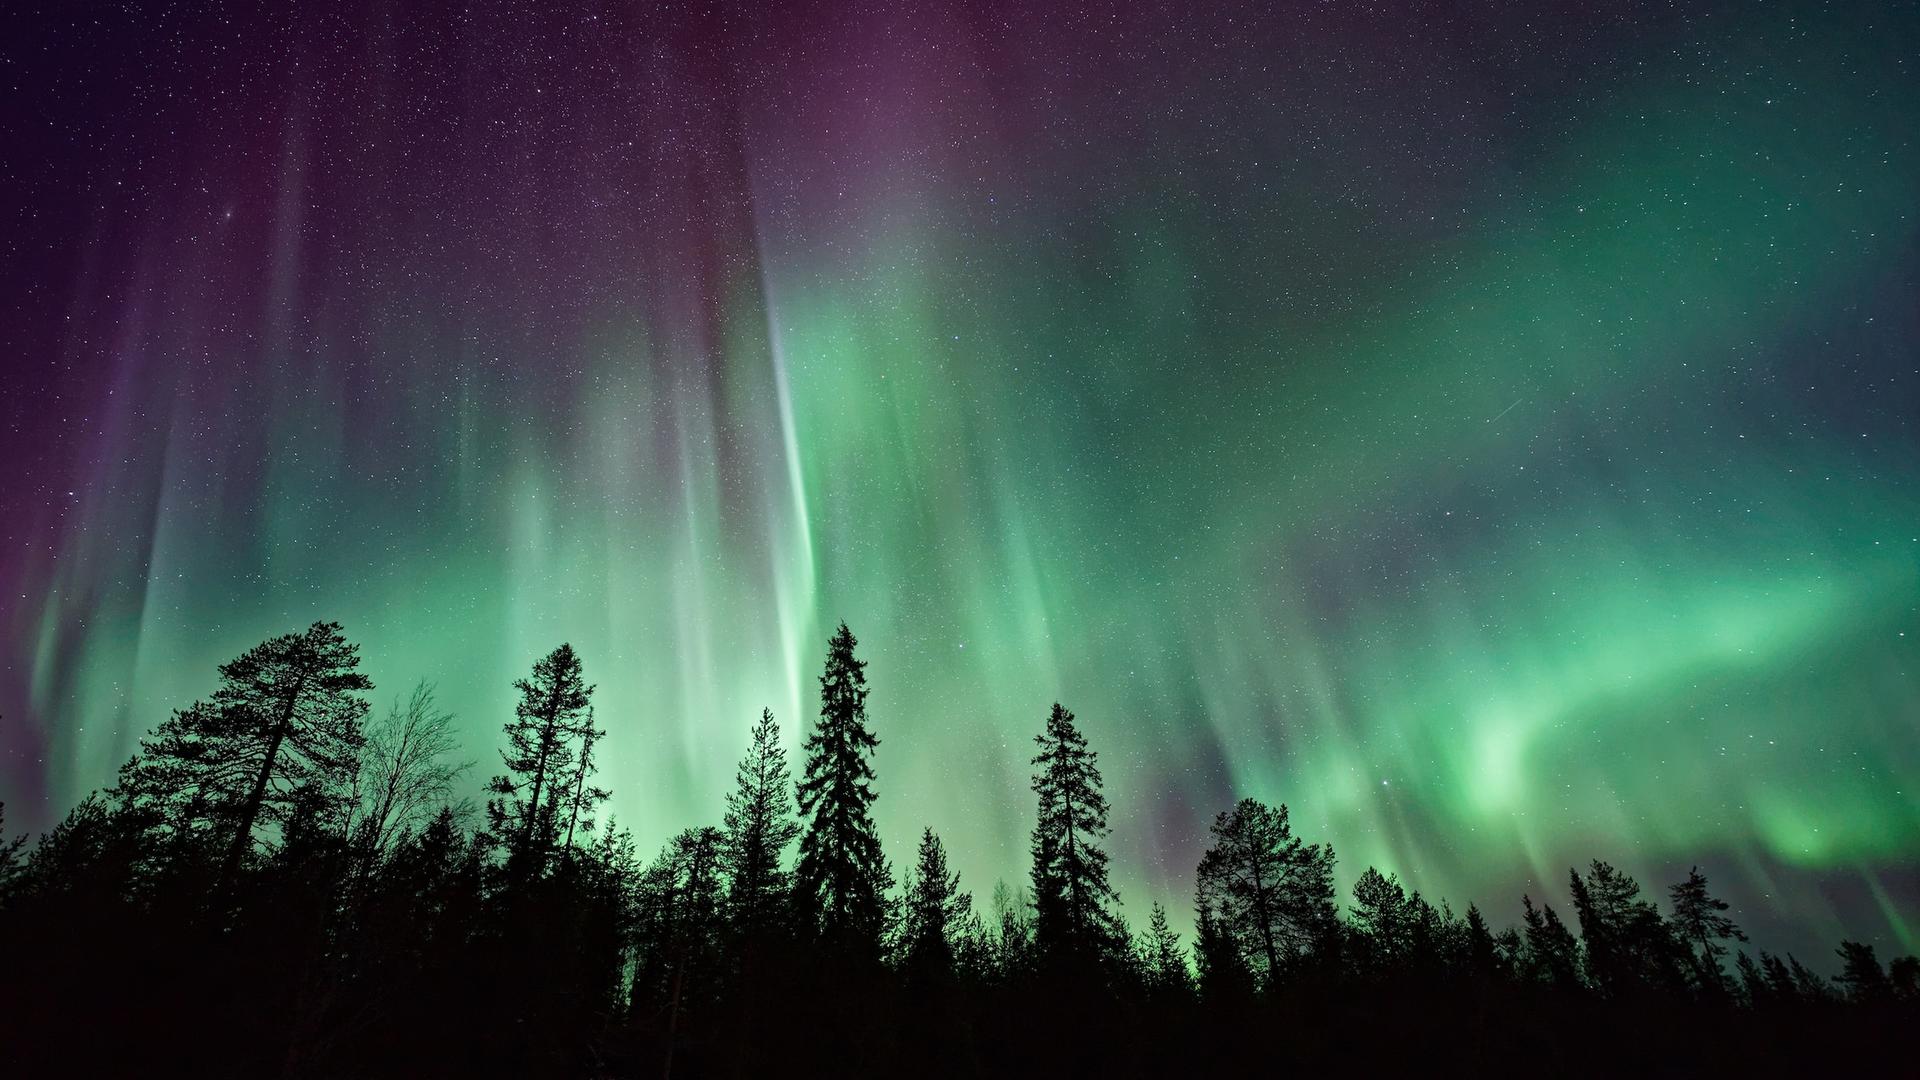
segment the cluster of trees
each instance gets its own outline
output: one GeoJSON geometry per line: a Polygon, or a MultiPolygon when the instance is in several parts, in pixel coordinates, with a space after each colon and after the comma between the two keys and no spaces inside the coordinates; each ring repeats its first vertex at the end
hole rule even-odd
{"type": "Polygon", "coordinates": [[[1889,1039],[1920,1010],[1920,961],[1906,956],[1885,967],[1867,944],[1844,942],[1836,982],[1789,958],[1729,949],[1745,938],[1697,870],[1672,888],[1664,915],[1629,876],[1601,861],[1569,876],[1573,920],[1524,896],[1522,926],[1495,931],[1473,905],[1462,915],[1368,868],[1341,909],[1332,847],[1295,836],[1286,808],[1247,798],[1218,815],[1198,866],[1191,950],[1156,903],[1140,932],[1128,927],[1107,871],[1108,808],[1096,757],[1070,711],[1055,703],[1036,741],[1031,871],[1024,890],[1000,885],[984,914],[949,867],[942,840],[929,828],[898,881],[874,827],[876,737],[866,716],[866,669],[844,624],[829,643],[819,707],[796,779],[769,711],[755,725],[720,824],[685,830],[645,861],[593,782],[601,738],[580,657],[562,644],[513,685],[519,697],[483,808],[467,805],[449,717],[426,685],[374,716],[358,654],[333,623],[263,643],[221,668],[213,696],[175,713],[143,741],[112,789],[87,798],[30,849],[21,837],[0,848],[0,1043],[38,1069],[95,1074],[186,1060],[209,1072],[305,1074],[503,1072],[569,1075],[1051,1071],[1148,1074],[1241,1064],[1405,1060],[1562,1065],[1780,1062],[1889,1039]]]}

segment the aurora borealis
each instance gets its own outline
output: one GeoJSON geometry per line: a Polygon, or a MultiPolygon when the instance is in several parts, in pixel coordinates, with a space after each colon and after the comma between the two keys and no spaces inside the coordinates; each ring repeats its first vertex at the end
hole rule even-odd
{"type": "Polygon", "coordinates": [[[1920,943],[1920,17],[1906,5],[1599,5],[1089,4],[580,5],[363,3],[294,14],[20,11],[5,16],[0,278],[0,792],[13,827],[43,828],[113,773],[143,731],[211,687],[215,665],[267,636],[333,618],[363,647],[378,702],[432,679],[485,774],[519,674],[565,639],[595,682],[614,812],[648,845],[712,820],[762,705],[798,745],[831,628],[844,618],[870,664],[882,831],[897,864],[930,824],[977,896],[1025,874],[1030,743],[1057,698],[1103,756],[1117,887],[1136,923],[1154,898],[1185,911],[1206,822],[1240,795],[1289,804],[1301,833],[1335,844],[1343,886],[1370,864],[1507,922],[1522,890],[1558,897],[1567,866],[1602,856],[1661,886],[1701,863],[1757,936],[1920,943]]]}

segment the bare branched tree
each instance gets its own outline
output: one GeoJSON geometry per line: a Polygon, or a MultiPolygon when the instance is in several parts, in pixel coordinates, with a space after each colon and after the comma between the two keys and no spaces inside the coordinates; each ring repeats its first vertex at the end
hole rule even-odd
{"type": "Polygon", "coordinates": [[[470,761],[455,762],[450,756],[458,744],[453,731],[454,715],[437,707],[433,685],[422,680],[405,700],[396,700],[382,718],[368,725],[357,783],[359,820],[357,833],[373,856],[383,854],[405,833],[423,827],[436,811],[450,802],[456,780],[474,764],[470,761]]]}

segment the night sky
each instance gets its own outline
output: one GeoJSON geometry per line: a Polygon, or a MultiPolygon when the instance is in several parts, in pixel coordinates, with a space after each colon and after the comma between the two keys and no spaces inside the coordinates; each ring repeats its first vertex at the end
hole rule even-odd
{"type": "Polygon", "coordinates": [[[1026,876],[1031,741],[1056,698],[1076,713],[1108,777],[1116,884],[1136,925],[1155,898],[1185,912],[1207,821],[1239,795],[1289,804],[1300,832],[1335,844],[1343,887],[1370,864],[1509,923],[1524,889],[1559,900],[1569,865],[1602,856],[1662,889],[1698,861],[1755,933],[1826,965],[1838,936],[1920,949],[1920,10],[1876,5],[986,3],[309,4],[282,15],[40,2],[0,15],[0,788],[10,828],[43,828],[112,774],[145,730],[214,685],[214,667],[262,638],[333,618],[361,645],[381,702],[428,678],[461,720],[478,782],[491,771],[515,676],[566,639],[596,682],[615,812],[648,849],[682,827],[715,822],[753,719],[770,705],[794,747],[813,715],[828,632],[846,619],[870,664],[882,832],[896,865],[930,824],[977,895],[1026,876]]]}

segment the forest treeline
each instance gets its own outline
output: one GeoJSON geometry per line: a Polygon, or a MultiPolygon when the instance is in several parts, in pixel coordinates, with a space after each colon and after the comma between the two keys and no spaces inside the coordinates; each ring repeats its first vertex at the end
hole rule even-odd
{"type": "Polygon", "coordinates": [[[1190,1075],[1258,1067],[1523,1067],[1582,1072],[1831,1065],[1837,1054],[1894,1051],[1920,1014],[1920,959],[1881,960],[1868,944],[1842,942],[1833,980],[1792,958],[1752,950],[1699,870],[1665,891],[1665,910],[1628,875],[1602,861],[1568,873],[1571,912],[1522,896],[1519,925],[1496,929],[1476,905],[1460,913],[1370,868],[1340,897],[1332,847],[1295,834],[1286,808],[1246,798],[1219,813],[1197,865],[1193,941],[1182,941],[1158,903],[1130,926],[1108,874],[1108,810],[1096,754],[1067,708],[1054,704],[1035,737],[1031,866],[1025,886],[974,902],[931,828],[897,866],[883,849],[872,818],[879,742],[866,714],[866,669],[844,624],[831,638],[802,760],[790,765],[771,712],[756,721],[721,822],[684,830],[648,859],[606,810],[609,792],[595,783],[604,740],[580,656],[562,644],[512,684],[518,696],[483,803],[473,803],[449,717],[426,684],[376,713],[357,649],[334,623],[266,641],[220,668],[212,695],[174,713],[144,738],[111,789],[87,797],[45,836],[0,843],[0,1053],[34,1076],[174,1071],[246,1075],[1190,1075]]]}

